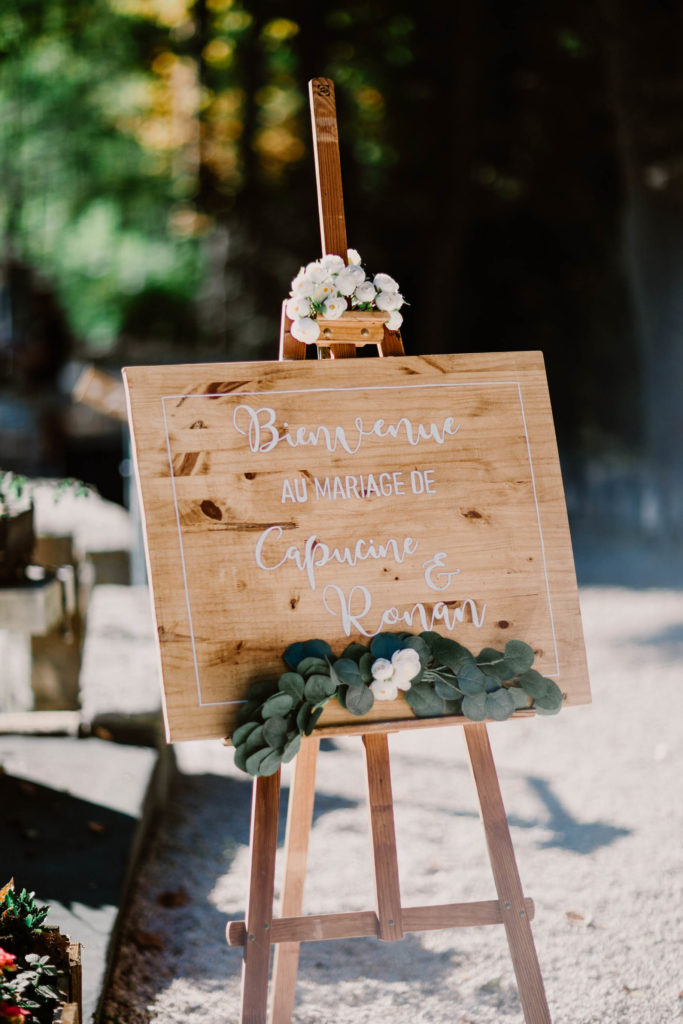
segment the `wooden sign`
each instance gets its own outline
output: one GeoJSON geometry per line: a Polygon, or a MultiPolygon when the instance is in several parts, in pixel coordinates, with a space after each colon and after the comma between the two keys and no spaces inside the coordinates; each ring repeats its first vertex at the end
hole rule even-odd
{"type": "MultiPolygon", "coordinates": [[[[337,657],[351,641],[366,641],[379,631],[438,631],[475,651],[519,638],[534,646],[537,670],[557,681],[568,705],[590,701],[571,545],[544,368],[541,353],[407,357],[364,361],[270,362],[128,368],[124,372],[145,523],[148,559],[163,669],[167,731],[170,740],[229,735],[250,684],[286,670],[281,655],[290,643],[318,637],[329,641],[337,657]]],[[[367,718],[378,722],[414,718],[404,699],[376,703],[367,718]]],[[[325,710],[320,726],[359,722],[332,700],[325,710]]]]}

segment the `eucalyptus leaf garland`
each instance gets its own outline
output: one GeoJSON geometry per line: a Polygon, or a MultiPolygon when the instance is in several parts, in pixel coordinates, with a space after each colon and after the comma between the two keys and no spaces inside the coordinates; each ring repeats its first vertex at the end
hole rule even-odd
{"type": "Polygon", "coordinates": [[[509,640],[503,652],[486,647],[476,656],[460,643],[430,631],[417,634],[384,632],[374,636],[368,646],[357,642],[349,644],[338,659],[325,640],[315,639],[291,644],[282,655],[288,669],[276,680],[259,681],[252,686],[238,715],[238,726],[232,734],[236,766],[254,777],[274,774],[281,764],[292,760],[300,748],[302,735],[311,735],[328,701],[334,699],[351,714],[362,717],[373,708],[376,693],[385,699],[392,673],[415,717],[463,716],[472,721],[505,720],[518,710],[532,708],[539,714],[550,715],[560,712],[563,696],[556,683],[533,669],[534,650],[524,641],[509,640]],[[409,680],[400,679],[399,666],[416,665],[419,658],[419,668],[409,680]],[[397,655],[407,649],[416,655],[397,655]]]}

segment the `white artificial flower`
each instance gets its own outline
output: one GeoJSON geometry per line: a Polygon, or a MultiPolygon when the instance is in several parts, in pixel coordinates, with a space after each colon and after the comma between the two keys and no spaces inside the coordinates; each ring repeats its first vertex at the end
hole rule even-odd
{"type": "Polygon", "coordinates": [[[370,686],[371,692],[376,700],[395,700],[398,696],[398,688],[391,680],[375,680],[370,686]]]}
{"type": "Polygon", "coordinates": [[[363,283],[365,280],[365,273],[361,266],[353,265],[346,268],[346,272],[353,278],[356,287],[363,283]]]}
{"type": "Polygon", "coordinates": [[[301,289],[305,287],[307,283],[306,272],[305,268],[301,267],[299,271],[293,280],[291,286],[291,295],[302,294],[301,289]]]}
{"type": "Polygon", "coordinates": [[[349,248],[347,251],[347,261],[349,265],[360,266],[361,262],[361,258],[359,254],[356,249],[349,248]]]}
{"type": "Polygon", "coordinates": [[[342,296],[328,298],[325,302],[323,315],[325,318],[334,320],[338,318],[346,311],[347,307],[346,299],[342,296]]]}
{"type": "Polygon", "coordinates": [[[419,656],[417,652],[411,648],[403,648],[392,655],[391,663],[393,670],[392,680],[399,689],[406,690],[410,688],[412,679],[419,673],[421,665],[419,656]]]}
{"type": "Polygon", "coordinates": [[[371,667],[371,672],[374,680],[379,681],[385,681],[391,679],[395,668],[389,660],[382,658],[378,658],[373,663],[371,667]]]}
{"type": "Polygon", "coordinates": [[[374,276],[373,282],[378,291],[395,292],[399,291],[399,284],[390,276],[384,273],[380,273],[374,276]]]}
{"type": "Polygon", "coordinates": [[[403,317],[401,313],[396,310],[392,310],[386,324],[387,329],[391,331],[398,331],[403,321],[403,317]]]}
{"type": "Polygon", "coordinates": [[[315,285],[312,290],[311,297],[316,302],[324,302],[328,299],[335,297],[336,293],[336,289],[335,286],[331,280],[328,279],[315,285]]]}
{"type": "Polygon", "coordinates": [[[392,656],[391,661],[383,658],[376,659],[371,666],[373,681],[369,686],[375,698],[379,700],[393,700],[397,698],[399,689],[404,690],[410,689],[413,678],[419,673],[421,665],[418,653],[411,648],[404,648],[395,652],[392,656]]]}
{"type": "Polygon", "coordinates": [[[380,291],[375,300],[375,304],[378,309],[384,311],[389,311],[398,310],[403,303],[403,297],[399,292],[387,291],[380,291]]]}
{"type": "Polygon", "coordinates": [[[309,299],[303,296],[294,296],[287,301],[286,306],[286,313],[289,318],[293,320],[300,318],[308,317],[311,312],[311,305],[309,299]]]}
{"type": "Polygon", "coordinates": [[[376,290],[372,283],[365,281],[356,287],[354,295],[354,299],[358,302],[362,303],[371,302],[374,300],[376,294],[376,290]]]}
{"type": "Polygon", "coordinates": [[[321,261],[316,261],[309,263],[305,269],[305,276],[312,282],[319,283],[327,279],[329,275],[329,272],[327,268],[322,266],[321,261]]]}
{"type": "Polygon", "coordinates": [[[349,296],[353,293],[357,283],[353,267],[346,268],[337,275],[335,282],[337,291],[342,295],[349,296]]]}
{"type": "Polygon", "coordinates": [[[320,328],[316,321],[308,317],[302,317],[296,319],[292,322],[290,330],[293,337],[301,342],[307,344],[314,343],[318,338],[320,334],[320,328]]]}
{"type": "Polygon", "coordinates": [[[325,255],[320,262],[328,273],[338,273],[344,270],[345,266],[345,262],[341,256],[333,254],[325,255]]]}

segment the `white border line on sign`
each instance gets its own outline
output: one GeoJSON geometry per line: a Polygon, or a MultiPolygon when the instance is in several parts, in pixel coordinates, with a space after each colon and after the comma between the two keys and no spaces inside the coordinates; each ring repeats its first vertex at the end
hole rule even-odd
{"type": "Polygon", "coordinates": [[[228,701],[203,701],[201,687],[182,534],[166,408],[166,402],[196,399],[229,399],[278,395],[364,391],[447,388],[512,386],[517,390],[527,452],[542,558],[548,610],[556,663],[555,671],[547,675],[552,678],[560,674],[559,657],[547,568],[546,555],[535,479],[521,385],[520,380],[501,381],[439,382],[430,384],[404,383],[397,385],[372,385],[330,388],[281,389],[265,391],[236,391],[224,393],[182,394],[161,396],[162,409],[170,473],[182,572],[199,707],[231,706],[245,703],[244,699],[228,701]]]}

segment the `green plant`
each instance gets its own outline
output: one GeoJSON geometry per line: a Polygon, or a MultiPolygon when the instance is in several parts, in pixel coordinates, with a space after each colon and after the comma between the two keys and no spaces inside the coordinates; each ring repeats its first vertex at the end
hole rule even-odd
{"type": "Polygon", "coordinates": [[[33,493],[37,487],[47,485],[52,486],[55,502],[68,491],[78,497],[86,496],[92,492],[92,488],[81,481],[72,478],[31,480],[24,475],[5,470],[0,470],[0,515],[16,512],[30,505],[33,493]]]}
{"type": "Polygon", "coordinates": [[[63,998],[57,986],[58,970],[47,954],[34,951],[32,947],[41,942],[44,933],[43,926],[49,907],[36,904],[34,893],[23,889],[17,892],[12,879],[0,892],[0,1022],[7,1024],[49,1024],[52,1020],[54,1007],[63,998]]]}
{"type": "Polygon", "coordinates": [[[397,700],[399,689],[416,717],[463,716],[472,721],[505,720],[520,709],[534,708],[538,714],[557,714],[564,698],[557,684],[533,669],[534,651],[526,642],[511,639],[502,651],[485,647],[476,657],[464,646],[431,630],[417,635],[405,633],[381,633],[372,638],[369,646],[352,642],[336,660],[328,642],[318,639],[291,644],[282,655],[288,670],[276,680],[261,680],[252,686],[238,715],[238,725],[231,738],[235,748],[235,765],[253,776],[269,776],[296,755],[303,735],[310,735],[329,700],[336,699],[348,712],[359,717],[369,713],[376,700],[397,700]]]}
{"type": "Polygon", "coordinates": [[[42,934],[43,926],[49,910],[48,906],[39,906],[35,900],[35,893],[22,888],[18,893],[15,889],[13,879],[0,890],[0,945],[11,953],[19,953],[29,949],[35,936],[42,934]]]}

